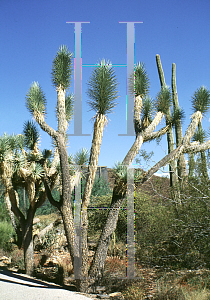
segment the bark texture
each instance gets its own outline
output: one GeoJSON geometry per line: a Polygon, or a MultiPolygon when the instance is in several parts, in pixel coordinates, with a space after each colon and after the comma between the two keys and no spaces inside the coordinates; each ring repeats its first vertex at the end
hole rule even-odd
{"type": "Polygon", "coordinates": [[[71,201],[71,182],[70,178],[69,169],[68,156],[66,148],[65,141],[62,135],[58,134],[56,140],[60,157],[61,172],[62,184],[62,197],[60,203],[60,209],[62,216],[65,232],[68,244],[68,250],[69,250],[72,262],[73,262],[74,258],[74,224],[72,208],[71,201]]]}
{"type": "Polygon", "coordinates": [[[82,243],[81,241],[82,247],[82,269],[81,271],[82,277],[80,281],[80,285],[79,290],[84,293],[87,289],[89,284],[88,275],[88,246],[87,241],[88,221],[87,210],[90,200],[91,193],[96,173],[101,144],[102,140],[104,127],[107,121],[105,115],[98,114],[95,121],[94,126],[94,130],[91,150],[88,168],[88,172],[82,201],[82,243]]]}
{"type": "MultiPolygon", "coordinates": [[[[176,77],[176,66],[174,62],[172,65],[172,80],[171,84],[172,90],[172,95],[174,108],[177,109],[179,108],[178,95],[177,96],[176,77]]],[[[182,183],[182,180],[186,178],[187,178],[187,174],[186,163],[184,154],[183,153],[177,161],[177,170],[180,183],[182,183]]],[[[177,148],[182,142],[183,137],[182,133],[182,129],[181,120],[177,120],[177,121],[175,124],[176,145],[177,148]]]]}
{"type": "Polygon", "coordinates": [[[24,258],[25,268],[26,274],[32,276],[34,271],[34,255],[33,236],[33,220],[35,212],[35,209],[31,206],[30,205],[29,210],[27,216],[27,218],[24,225],[25,225],[23,238],[24,258]]]}
{"type": "Polygon", "coordinates": [[[141,112],[142,106],[143,104],[142,99],[140,95],[136,96],[135,98],[134,115],[134,127],[136,135],[139,133],[140,133],[141,129],[141,112]]]}

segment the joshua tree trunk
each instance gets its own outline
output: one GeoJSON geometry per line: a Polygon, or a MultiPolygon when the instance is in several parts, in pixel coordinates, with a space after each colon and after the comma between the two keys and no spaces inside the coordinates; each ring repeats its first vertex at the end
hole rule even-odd
{"type": "Polygon", "coordinates": [[[81,272],[82,276],[81,280],[79,282],[79,289],[82,293],[86,291],[89,283],[88,280],[88,248],[87,239],[88,223],[87,210],[90,200],[91,193],[97,169],[98,160],[103,134],[104,127],[106,123],[106,119],[105,115],[98,114],[95,121],[94,126],[94,130],[91,150],[88,171],[82,202],[82,243],[81,241],[82,247],[82,268],[81,272]]]}
{"type": "Polygon", "coordinates": [[[68,248],[71,258],[72,264],[74,260],[74,224],[72,208],[71,201],[71,182],[70,178],[69,169],[68,156],[64,139],[62,135],[58,134],[56,138],[57,143],[59,151],[60,159],[61,170],[62,184],[62,198],[61,198],[59,210],[61,211],[64,227],[65,233],[67,240],[68,244],[68,248]]]}
{"type": "Polygon", "coordinates": [[[136,96],[135,98],[134,115],[134,127],[136,135],[140,132],[141,124],[141,112],[142,106],[143,102],[142,104],[142,99],[140,95],[136,96]]]}
{"type": "Polygon", "coordinates": [[[8,191],[7,190],[6,188],[5,192],[4,199],[10,218],[13,228],[15,231],[17,235],[17,244],[19,248],[21,247],[22,243],[22,231],[21,233],[20,229],[17,224],[15,217],[15,215],[12,210],[11,205],[11,204],[8,191]]]}
{"type": "MultiPolygon", "coordinates": [[[[171,82],[172,90],[172,95],[174,108],[177,109],[179,108],[179,104],[178,100],[176,82],[176,66],[174,62],[172,65],[172,84],[171,82]]],[[[187,178],[187,174],[186,163],[184,154],[182,154],[178,160],[177,163],[177,169],[180,183],[181,181],[182,183],[183,179],[187,178]]],[[[175,125],[176,145],[177,148],[182,142],[183,137],[182,134],[182,129],[181,120],[177,120],[176,124],[175,125]]]]}
{"type": "Polygon", "coordinates": [[[24,257],[25,268],[26,274],[32,276],[34,271],[34,256],[33,237],[33,220],[35,212],[35,209],[30,206],[28,211],[27,218],[26,222],[25,222],[23,239],[24,257]]]}
{"type": "Polygon", "coordinates": [[[118,187],[116,186],[113,191],[112,203],[111,204],[107,218],[106,223],[101,234],[93,260],[89,271],[89,277],[90,291],[94,289],[94,285],[98,282],[99,282],[103,275],[104,266],[111,237],[116,228],[117,224],[120,207],[121,207],[125,199],[125,194],[119,193],[118,191],[118,187]]]}
{"type": "MultiPolygon", "coordinates": [[[[59,202],[53,201],[50,191],[49,187],[45,179],[45,188],[48,189],[47,194],[50,201],[52,205],[56,206],[61,212],[64,226],[65,233],[67,238],[68,245],[68,249],[71,257],[72,265],[74,260],[74,223],[72,210],[71,199],[71,195],[72,189],[71,184],[71,180],[69,172],[69,168],[68,155],[65,142],[65,135],[64,133],[66,129],[66,122],[58,119],[58,124],[59,132],[56,131],[49,126],[45,121],[43,115],[38,112],[34,112],[34,116],[36,120],[39,124],[41,128],[51,136],[55,141],[57,145],[60,159],[61,170],[62,188],[62,194],[61,198],[59,202]]],[[[63,108],[63,92],[62,88],[58,88],[58,104],[60,103],[63,108]]],[[[65,112],[64,109],[59,109],[59,105],[57,105],[57,112],[60,116],[65,112]]],[[[65,116],[63,114],[63,119],[65,116]]]]}

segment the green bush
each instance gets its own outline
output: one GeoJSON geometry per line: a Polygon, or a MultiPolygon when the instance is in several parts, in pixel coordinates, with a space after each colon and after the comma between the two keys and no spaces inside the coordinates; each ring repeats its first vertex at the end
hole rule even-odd
{"type": "Polygon", "coordinates": [[[88,211],[88,220],[89,226],[88,228],[89,234],[94,235],[101,232],[106,221],[106,220],[108,213],[108,209],[106,209],[110,206],[111,200],[111,194],[109,194],[109,195],[97,197],[91,197],[90,203],[88,211]]]}
{"type": "Polygon", "coordinates": [[[2,221],[1,223],[0,221],[0,248],[6,251],[11,249],[11,244],[12,246],[11,240],[14,234],[14,231],[12,225],[6,221],[2,221]]]}
{"type": "Polygon", "coordinates": [[[210,267],[210,238],[209,197],[202,194],[207,189],[198,185],[196,187],[194,181],[193,186],[189,185],[182,194],[182,204],[175,204],[168,199],[160,199],[155,202],[148,198],[140,197],[140,195],[136,195],[136,218],[135,222],[136,228],[136,256],[141,262],[168,267],[187,268],[191,269],[205,267],[210,267]]]}
{"type": "Polygon", "coordinates": [[[0,202],[0,222],[4,221],[8,221],[9,222],[10,220],[8,212],[6,207],[5,204],[0,202]]]}
{"type": "Polygon", "coordinates": [[[108,183],[106,181],[103,177],[96,177],[94,181],[94,184],[92,190],[91,196],[101,196],[109,194],[111,191],[111,190],[108,183]]]}

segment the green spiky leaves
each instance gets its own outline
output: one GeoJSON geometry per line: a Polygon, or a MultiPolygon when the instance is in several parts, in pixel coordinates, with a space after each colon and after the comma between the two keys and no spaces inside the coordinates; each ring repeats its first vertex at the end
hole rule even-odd
{"type": "Polygon", "coordinates": [[[4,135],[0,137],[0,161],[4,159],[4,158],[10,154],[12,155],[12,152],[16,152],[20,149],[23,149],[24,147],[24,139],[23,135],[17,135],[11,134],[13,135],[8,135],[5,133],[4,135]]]}
{"type": "Polygon", "coordinates": [[[142,129],[144,129],[150,125],[153,119],[154,107],[153,99],[147,96],[144,98],[143,99],[143,103],[141,115],[142,123],[142,129]]]}
{"type": "Polygon", "coordinates": [[[135,69],[134,76],[131,77],[130,88],[133,93],[134,90],[136,96],[140,95],[142,97],[146,96],[148,94],[150,85],[149,81],[149,77],[145,68],[145,67],[144,63],[140,62],[136,65],[135,69]]]}
{"type": "Polygon", "coordinates": [[[159,111],[165,114],[166,117],[169,116],[170,112],[170,108],[172,103],[172,96],[170,88],[168,86],[164,86],[160,89],[162,90],[157,94],[156,101],[157,112],[158,111],[159,111]]]}
{"type": "Polygon", "coordinates": [[[76,154],[75,154],[73,159],[75,164],[78,165],[86,165],[88,163],[89,159],[89,150],[85,148],[82,148],[82,149],[76,152],[76,154]]]}
{"type": "Polygon", "coordinates": [[[46,99],[44,93],[41,88],[38,82],[33,82],[26,96],[26,106],[30,113],[33,115],[34,112],[39,112],[44,115],[46,114],[46,99]]]}
{"type": "Polygon", "coordinates": [[[52,80],[53,86],[57,87],[61,85],[64,89],[65,89],[69,88],[72,71],[72,53],[68,50],[67,46],[63,45],[59,48],[59,49],[53,61],[52,66],[52,70],[51,74],[52,76],[52,80]]]}
{"type": "Polygon", "coordinates": [[[89,81],[88,82],[88,87],[87,94],[90,100],[88,102],[92,110],[99,114],[105,115],[112,112],[117,103],[115,101],[118,97],[117,85],[118,85],[115,73],[110,63],[103,60],[97,66],[93,71],[89,81]]]}
{"type": "Polygon", "coordinates": [[[37,128],[35,123],[30,121],[28,121],[24,123],[23,133],[25,137],[25,144],[28,149],[33,150],[34,150],[35,145],[37,145],[39,141],[40,135],[37,128]]]}
{"type": "Polygon", "coordinates": [[[172,125],[179,125],[179,122],[184,120],[185,116],[185,114],[184,110],[180,107],[174,107],[174,108],[171,115],[171,121],[172,125]]]}
{"type": "Polygon", "coordinates": [[[41,164],[37,163],[32,163],[30,167],[30,173],[31,171],[30,175],[34,180],[38,180],[41,179],[42,175],[43,177],[44,172],[43,167],[42,168],[41,164]]]}
{"type": "Polygon", "coordinates": [[[207,132],[200,126],[199,126],[196,131],[192,139],[194,141],[199,141],[200,143],[204,143],[206,139],[208,136],[207,132]]]}
{"type": "Polygon", "coordinates": [[[66,121],[68,122],[72,119],[74,111],[73,110],[73,94],[70,94],[66,96],[65,99],[65,105],[66,121]]]}
{"type": "Polygon", "coordinates": [[[210,108],[210,92],[206,87],[202,86],[201,87],[197,89],[192,97],[192,101],[191,99],[193,110],[196,111],[194,112],[199,111],[204,115],[207,113],[210,108]]]}

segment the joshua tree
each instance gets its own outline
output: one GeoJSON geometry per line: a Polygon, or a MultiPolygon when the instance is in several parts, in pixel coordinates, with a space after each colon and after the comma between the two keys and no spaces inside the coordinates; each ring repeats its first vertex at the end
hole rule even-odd
{"type": "MultiPolygon", "coordinates": [[[[24,135],[17,135],[7,136],[6,134],[0,138],[0,144],[1,160],[0,164],[1,178],[5,188],[5,200],[9,213],[13,216],[12,211],[15,215],[19,223],[21,230],[21,236],[17,229],[18,226],[12,217],[12,223],[18,233],[20,242],[20,246],[23,245],[24,253],[25,268],[28,275],[32,275],[34,268],[33,241],[32,231],[34,215],[38,207],[42,205],[46,198],[46,194],[42,182],[42,177],[47,165],[47,161],[50,153],[49,151],[40,152],[38,148],[39,134],[35,126],[31,121],[24,124],[24,135]],[[26,218],[19,207],[19,199],[17,191],[19,187],[24,187],[27,192],[29,200],[29,207],[27,211],[26,218]]],[[[57,172],[55,168],[51,170],[51,175],[53,175],[57,172]]]]}
{"type": "Polygon", "coordinates": [[[73,163],[77,165],[86,165],[88,163],[89,157],[89,153],[88,149],[84,148],[80,149],[82,150],[77,151],[73,158],[72,159],[72,163],[73,163]]]}
{"type": "Polygon", "coordinates": [[[61,176],[62,189],[60,201],[58,202],[54,200],[51,194],[51,188],[48,176],[44,176],[44,182],[49,201],[58,208],[61,213],[68,244],[68,248],[73,262],[74,256],[74,226],[71,202],[71,193],[73,188],[72,183],[72,178],[70,177],[69,160],[66,147],[66,132],[68,124],[72,116],[72,95],[66,95],[66,91],[70,86],[72,59],[72,55],[66,46],[61,46],[56,55],[53,61],[52,68],[52,82],[57,92],[57,105],[56,110],[58,126],[57,131],[50,127],[45,121],[46,109],[46,98],[39,84],[35,82],[33,83],[26,96],[26,103],[28,109],[42,129],[52,137],[57,149],[60,160],[61,176]]]}
{"type": "MultiPolygon", "coordinates": [[[[89,276],[89,283],[93,285],[103,276],[103,270],[110,239],[116,227],[118,218],[119,210],[125,199],[126,195],[126,167],[130,166],[142,146],[143,142],[156,138],[167,132],[168,126],[162,129],[157,132],[153,132],[158,124],[159,124],[164,114],[161,112],[156,113],[155,117],[151,120],[151,110],[147,109],[147,104],[148,98],[142,98],[147,94],[149,86],[148,84],[149,80],[143,64],[138,64],[138,78],[135,73],[135,93],[134,122],[134,126],[136,133],[136,138],[134,143],[123,160],[122,165],[123,167],[117,168],[115,184],[113,192],[111,204],[106,222],[98,242],[97,248],[88,274],[89,276]],[[143,103],[145,100],[145,106],[143,107],[143,103]],[[142,117],[140,112],[144,112],[142,117]],[[139,83],[136,87],[136,82],[139,83]]],[[[131,93],[134,85],[131,81],[131,93]]],[[[152,105],[148,105],[150,109],[152,105]]]]}
{"type": "MultiPolygon", "coordinates": [[[[192,102],[193,111],[200,111],[204,117],[210,108],[210,92],[206,87],[202,86],[201,87],[197,89],[194,93],[192,97],[191,104],[192,102]]],[[[198,141],[202,144],[205,140],[206,136],[205,132],[202,127],[201,121],[199,121],[197,130],[195,133],[194,138],[193,136],[194,141],[198,141]]],[[[201,169],[203,177],[207,180],[209,178],[208,175],[206,157],[204,150],[203,152],[200,152],[201,158],[201,164],[202,168],[201,169]]],[[[190,155],[191,163],[191,167],[193,164],[193,154],[190,155]]],[[[192,173],[192,170],[190,170],[190,173],[192,173]]]]}
{"type": "MultiPolygon", "coordinates": [[[[114,189],[113,190],[112,200],[106,223],[102,231],[90,269],[87,269],[87,210],[98,161],[104,126],[106,123],[106,114],[110,112],[116,105],[115,100],[117,96],[116,89],[116,81],[111,67],[103,61],[94,71],[89,83],[88,95],[90,100],[89,103],[96,112],[92,145],[89,162],[89,170],[85,190],[82,201],[83,216],[82,217],[82,247],[83,251],[82,266],[82,276],[85,279],[80,286],[80,291],[86,291],[91,290],[91,285],[96,283],[102,276],[106,256],[110,239],[116,227],[120,208],[124,201],[126,196],[125,174],[117,171],[114,189]],[[103,101],[103,95],[107,101],[103,101]],[[112,85],[107,85],[112,81],[112,85]]],[[[65,92],[68,86],[70,72],[66,69],[66,65],[70,67],[71,56],[64,46],[58,52],[53,62],[53,82],[57,90],[57,108],[58,128],[57,132],[49,126],[45,121],[45,98],[40,86],[35,82],[27,95],[27,106],[42,129],[46,131],[53,139],[57,147],[60,159],[61,172],[62,192],[60,201],[56,203],[51,194],[51,187],[48,173],[43,180],[48,197],[52,204],[56,206],[61,212],[63,219],[69,249],[72,260],[74,257],[74,228],[71,204],[71,193],[73,185],[72,179],[69,168],[69,159],[66,148],[67,108],[67,98],[65,92]],[[62,78],[68,78],[67,82],[62,78]],[[67,76],[62,76],[63,72],[67,76]]],[[[154,131],[164,115],[164,112],[160,109],[152,119],[151,115],[146,113],[142,120],[141,114],[144,110],[141,102],[139,106],[135,104],[135,111],[136,115],[133,119],[139,121],[140,127],[137,126],[136,137],[134,142],[124,159],[122,164],[129,167],[138,153],[143,143],[161,136],[166,133],[171,126],[169,120],[165,127],[156,132],[154,131]]],[[[181,154],[185,153],[203,151],[210,148],[210,141],[206,142],[201,145],[190,144],[190,141],[203,115],[198,111],[193,114],[191,123],[186,132],[181,144],[175,150],[171,150],[171,152],[140,178],[139,181],[142,184],[147,180],[160,168],[166,164],[179,158],[181,154]]],[[[146,98],[142,98],[145,103],[145,113],[146,111],[146,98]]]]}
{"type": "Polygon", "coordinates": [[[107,114],[111,113],[116,105],[116,99],[118,98],[117,91],[117,82],[115,74],[113,69],[110,63],[102,60],[96,68],[94,69],[92,74],[88,83],[88,87],[87,94],[89,98],[88,103],[92,110],[96,112],[94,125],[94,129],[89,161],[88,170],[85,187],[82,200],[82,276],[86,279],[81,282],[80,290],[86,290],[88,283],[88,256],[87,235],[88,223],[87,214],[87,210],[89,203],[92,189],[95,177],[103,134],[104,127],[107,123],[107,114]]]}

